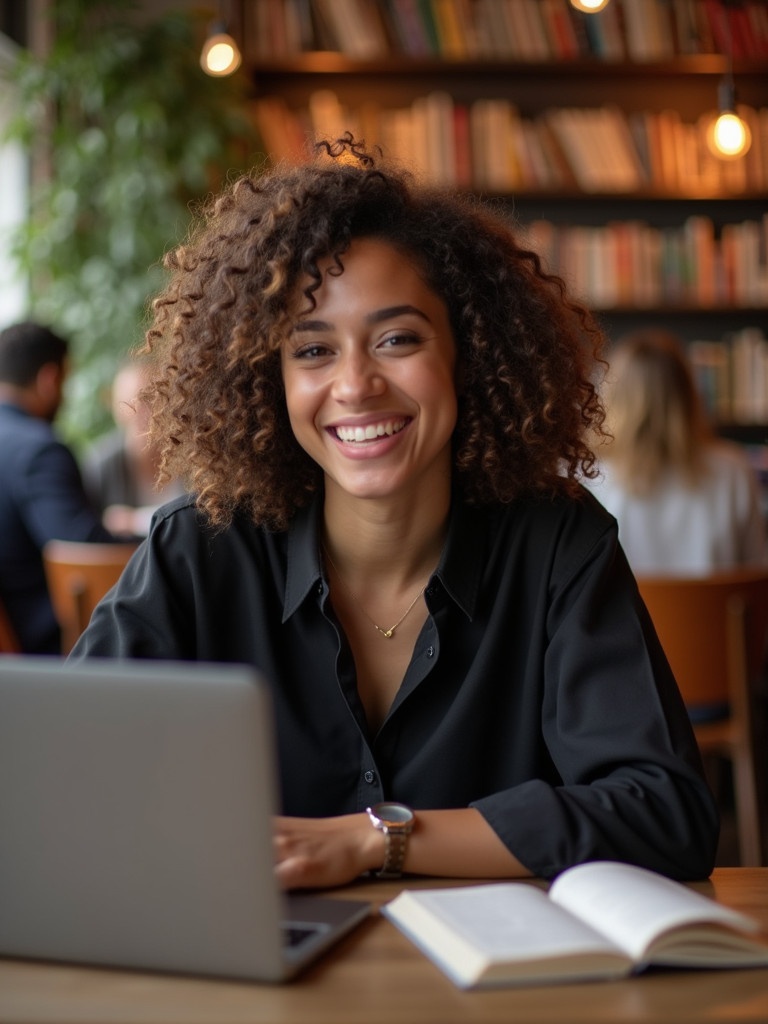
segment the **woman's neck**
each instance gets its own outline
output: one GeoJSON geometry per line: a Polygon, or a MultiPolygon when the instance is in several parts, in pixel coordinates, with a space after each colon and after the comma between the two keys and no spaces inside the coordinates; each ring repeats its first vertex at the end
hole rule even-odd
{"type": "Polygon", "coordinates": [[[341,576],[353,589],[357,581],[369,583],[371,579],[388,580],[395,586],[409,584],[412,580],[425,578],[436,568],[446,536],[450,506],[450,488],[446,487],[442,494],[431,493],[428,501],[369,500],[351,499],[348,494],[336,491],[332,485],[326,488],[321,539],[323,547],[341,576]]]}

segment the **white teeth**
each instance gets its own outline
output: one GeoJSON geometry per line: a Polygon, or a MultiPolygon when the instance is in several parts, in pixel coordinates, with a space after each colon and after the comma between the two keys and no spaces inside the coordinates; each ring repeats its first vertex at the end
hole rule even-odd
{"type": "Polygon", "coordinates": [[[406,420],[395,420],[376,424],[372,424],[365,427],[349,427],[341,426],[336,428],[336,434],[339,439],[345,442],[358,443],[384,436],[391,436],[403,429],[406,420]]]}

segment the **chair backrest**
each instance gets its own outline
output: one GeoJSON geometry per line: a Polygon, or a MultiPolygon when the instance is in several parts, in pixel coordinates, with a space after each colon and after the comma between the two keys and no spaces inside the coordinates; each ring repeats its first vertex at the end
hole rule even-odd
{"type": "Polygon", "coordinates": [[[740,701],[739,676],[753,681],[765,664],[768,629],[768,568],[744,568],[700,577],[638,577],[638,585],[688,708],[711,707],[740,701]]]}
{"type": "Polygon", "coordinates": [[[757,762],[757,751],[764,749],[766,734],[762,715],[755,713],[764,706],[764,695],[768,625],[768,569],[745,569],[699,578],[638,578],[639,586],[692,718],[695,736],[702,752],[731,760],[740,861],[745,867],[763,864],[762,766],[757,762]],[[722,712],[719,716],[707,714],[713,708],[722,712]],[[763,701],[757,700],[761,688],[763,701]]]}
{"type": "Polygon", "coordinates": [[[0,654],[14,654],[21,653],[21,646],[13,626],[8,616],[4,603],[0,599],[0,654]]]}
{"type": "Polygon", "coordinates": [[[95,606],[119,578],[128,560],[138,546],[137,542],[114,543],[95,543],[52,540],[43,547],[43,560],[49,592],[62,635],[62,653],[67,654],[88,624],[95,606]]]}

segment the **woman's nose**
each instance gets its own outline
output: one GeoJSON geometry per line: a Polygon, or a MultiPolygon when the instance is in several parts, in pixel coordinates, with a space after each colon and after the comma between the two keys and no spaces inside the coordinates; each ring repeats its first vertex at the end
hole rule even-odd
{"type": "Polygon", "coordinates": [[[384,380],[377,362],[369,353],[355,352],[341,357],[338,362],[334,383],[334,397],[342,401],[358,401],[362,399],[380,394],[385,386],[384,380]]]}

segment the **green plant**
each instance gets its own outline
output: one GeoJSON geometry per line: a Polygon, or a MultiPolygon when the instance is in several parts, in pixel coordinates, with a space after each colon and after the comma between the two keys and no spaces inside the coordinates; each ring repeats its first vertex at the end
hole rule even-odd
{"type": "Polygon", "coordinates": [[[23,51],[10,71],[20,98],[19,111],[6,133],[29,146],[34,166],[45,168],[33,178],[29,217],[13,241],[13,255],[30,282],[30,314],[70,337],[74,358],[61,425],[71,443],[80,446],[106,428],[109,415],[101,398],[120,359],[143,337],[148,301],[163,281],[162,254],[187,232],[190,204],[221,185],[228,173],[253,163],[258,146],[247,113],[247,97],[242,78],[212,79],[201,71],[198,60],[205,22],[185,11],[171,12],[154,18],[140,17],[133,0],[58,0],[54,5],[55,29],[53,46],[43,59],[23,51]]]}

